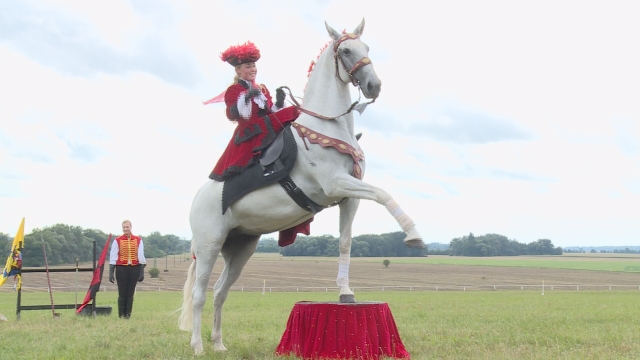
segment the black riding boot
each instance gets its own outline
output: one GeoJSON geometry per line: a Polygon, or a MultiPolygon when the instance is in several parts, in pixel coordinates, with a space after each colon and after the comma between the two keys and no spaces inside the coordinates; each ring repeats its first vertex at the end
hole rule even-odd
{"type": "Polygon", "coordinates": [[[118,297],[118,313],[120,318],[126,317],[125,316],[126,312],[126,298],[122,297],[118,297]]]}
{"type": "Polygon", "coordinates": [[[133,302],[133,296],[129,297],[128,296],[127,300],[125,312],[125,318],[130,318],[132,310],[133,302]]]}

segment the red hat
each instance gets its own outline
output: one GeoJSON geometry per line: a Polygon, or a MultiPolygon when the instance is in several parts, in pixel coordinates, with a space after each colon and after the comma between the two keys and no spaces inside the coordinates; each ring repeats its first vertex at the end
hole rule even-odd
{"type": "Polygon", "coordinates": [[[222,61],[226,61],[233,66],[236,66],[240,64],[257,61],[260,57],[260,52],[253,42],[248,41],[241,45],[232,46],[223,52],[220,57],[222,61]]]}

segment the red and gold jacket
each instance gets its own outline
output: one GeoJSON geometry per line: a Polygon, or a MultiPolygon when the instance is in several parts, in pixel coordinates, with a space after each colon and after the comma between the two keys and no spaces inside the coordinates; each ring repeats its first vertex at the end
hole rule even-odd
{"type": "Polygon", "coordinates": [[[129,265],[134,266],[139,264],[140,260],[138,257],[138,251],[140,246],[141,238],[137,236],[133,235],[128,236],[122,235],[114,239],[118,246],[118,252],[116,261],[115,265],[129,265]]]}

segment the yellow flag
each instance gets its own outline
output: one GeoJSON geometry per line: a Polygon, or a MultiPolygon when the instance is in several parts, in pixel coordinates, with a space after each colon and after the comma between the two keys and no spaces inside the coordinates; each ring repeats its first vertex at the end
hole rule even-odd
{"type": "Polygon", "coordinates": [[[11,251],[9,255],[5,266],[0,277],[0,287],[5,283],[6,279],[13,275],[17,275],[17,283],[16,290],[19,290],[21,286],[21,276],[17,273],[17,269],[21,267],[21,262],[22,258],[21,251],[24,245],[24,227],[25,219],[23,218],[20,225],[17,233],[12,242],[11,251]]]}

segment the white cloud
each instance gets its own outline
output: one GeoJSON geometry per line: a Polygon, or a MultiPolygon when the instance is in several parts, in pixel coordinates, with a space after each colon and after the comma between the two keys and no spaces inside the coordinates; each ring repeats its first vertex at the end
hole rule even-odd
{"type": "MultiPolygon", "coordinates": [[[[356,130],[365,132],[360,141],[368,161],[365,180],[388,191],[413,218],[427,241],[447,242],[464,234],[498,233],[526,242],[548,237],[557,245],[631,245],[638,241],[636,206],[640,199],[640,109],[637,104],[640,93],[640,53],[632,44],[640,43],[640,26],[634,16],[640,9],[637,3],[574,2],[562,3],[547,1],[525,4],[510,1],[426,3],[405,0],[374,4],[364,1],[189,2],[113,2],[89,5],[68,0],[15,2],[0,9],[0,231],[13,233],[22,216],[26,216],[28,229],[62,223],[117,232],[122,219],[131,218],[136,232],[147,234],[154,230],[190,238],[188,215],[191,201],[228,141],[234,125],[225,119],[221,105],[202,106],[200,102],[220,93],[230,82],[234,71],[218,57],[228,46],[251,40],[262,50],[258,78],[272,89],[287,84],[296,95],[302,95],[309,64],[328,40],[323,20],[336,29],[352,30],[366,18],[363,40],[372,48],[369,55],[384,86],[380,97],[362,116],[356,115],[356,130]]],[[[399,227],[382,206],[363,200],[354,224],[354,234],[397,231],[399,227]]],[[[330,209],[318,215],[312,226],[313,234],[338,233],[338,209],[330,209]]]]}
{"type": "MultiPolygon", "coordinates": [[[[3,21],[0,30],[0,39],[7,43],[8,47],[15,49],[42,64],[53,68],[67,75],[88,77],[100,74],[124,75],[134,72],[144,72],[153,74],[170,83],[192,88],[200,81],[198,66],[187,51],[183,51],[182,39],[176,34],[174,24],[177,20],[170,7],[162,6],[158,3],[146,6],[138,5],[134,7],[141,11],[141,15],[152,19],[138,18],[139,23],[149,22],[151,26],[138,26],[136,35],[128,39],[129,43],[124,48],[120,40],[118,46],[113,46],[108,40],[114,41],[114,37],[105,38],[104,33],[110,33],[110,29],[117,27],[119,21],[114,21],[126,6],[118,6],[107,9],[100,15],[103,19],[100,30],[90,20],[95,19],[102,7],[90,10],[88,19],[81,15],[87,15],[87,6],[82,6],[73,12],[49,6],[41,6],[26,3],[14,2],[5,7],[0,15],[3,21]]],[[[116,30],[115,38],[121,38],[120,30],[116,30]]],[[[129,18],[130,23],[134,20],[129,18]]]]}

